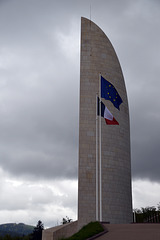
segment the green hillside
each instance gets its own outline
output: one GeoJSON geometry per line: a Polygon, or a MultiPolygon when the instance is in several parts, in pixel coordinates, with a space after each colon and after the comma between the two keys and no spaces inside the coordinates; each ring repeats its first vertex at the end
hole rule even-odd
{"type": "Polygon", "coordinates": [[[20,236],[27,235],[33,232],[34,228],[34,226],[26,225],[23,223],[15,224],[17,223],[9,223],[5,224],[1,224],[0,227],[0,236],[3,236],[7,234],[14,236],[20,236]]]}

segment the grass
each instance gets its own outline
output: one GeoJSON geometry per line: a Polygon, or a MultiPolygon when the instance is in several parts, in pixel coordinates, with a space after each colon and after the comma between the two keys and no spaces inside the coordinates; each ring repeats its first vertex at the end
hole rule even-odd
{"type": "Polygon", "coordinates": [[[60,240],[84,240],[93,236],[105,230],[103,229],[102,225],[98,222],[92,222],[83,227],[80,231],[68,238],[64,238],[60,240]]]}

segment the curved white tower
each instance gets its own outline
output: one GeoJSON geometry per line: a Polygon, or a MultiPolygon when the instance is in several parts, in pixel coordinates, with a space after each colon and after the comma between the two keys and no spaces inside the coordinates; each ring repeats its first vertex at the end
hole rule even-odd
{"type": "MultiPolygon", "coordinates": [[[[79,130],[79,178],[78,201],[78,220],[81,226],[96,219],[96,94],[99,89],[99,72],[111,83],[112,83],[122,98],[123,102],[120,106],[120,111],[109,101],[103,99],[104,103],[119,123],[119,125],[106,125],[105,121],[102,118],[102,189],[102,221],[113,223],[132,223],[132,207],[131,184],[131,170],[130,147],[130,137],[129,114],[128,103],[125,85],[122,70],[112,44],[102,30],[94,23],[86,18],[81,18],[81,48],[80,83],[80,107],[79,130]]],[[[98,217],[99,219],[100,205],[99,200],[98,201],[98,217]]],[[[98,191],[98,199],[99,199],[99,190],[98,191]]]]}

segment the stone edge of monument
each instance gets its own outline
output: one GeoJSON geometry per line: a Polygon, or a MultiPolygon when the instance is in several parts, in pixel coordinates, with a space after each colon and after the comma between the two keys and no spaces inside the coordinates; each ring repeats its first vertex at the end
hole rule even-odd
{"type": "Polygon", "coordinates": [[[79,229],[78,228],[78,221],[76,221],[62,225],[58,226],[43,230],[42,235],[42,240],[57,240],[64,237],[66,238],[71,236],[76,233],[79,229]]]}

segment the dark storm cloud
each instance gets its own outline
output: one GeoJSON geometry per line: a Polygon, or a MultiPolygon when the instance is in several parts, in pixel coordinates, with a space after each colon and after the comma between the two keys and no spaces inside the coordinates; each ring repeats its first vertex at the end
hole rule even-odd
{"type": "Polygon", "coordinates": [[[134,179],[133,190],[133,199],[136,207],[146,206],[158,203],[159,195],[159,154],[160,130],[159,126],[160,118],[159,96],[160,57],[159,53],[160,43],[159,27],[160,23],[160,1],[152,0],[120,0],[76,0],[44,0],[13,0],[0,1],[0,183],[0,206],[1,223],[8,222],[23,222],[33,225],[41,218],[45,225],[50,227],[60,223],[63,217],[67,215],[76,220],[77,196],[78,140],[79,87],[80,43],[80,16],[90,18],[104,31],[111,41],[118,55],[124,75],[128,94],[130,111],[131,129],[132,173],[134,179]]]}
{"type": "MultiPolygon", "coordinates": [[[[159,94],[159,89],[160,83],[159,79],[160,73],[160,56],[159,52],[160,46],[160,35],[158,30],[160,26],[160,22],[159,18],[160,12],[160,3],[155,1],[122,1],[122,4],[113,5],[117,2],[113,0],[113,4],[110,3],[113,11],[108,12],[107,16],[109,24],[102,22],[101,23],[102,28],[109,37],[114,46],[119,58],[125,78],[128,95],[130,111],[131,131],[132,169],[132,175],[134,179],[149,179],[153,181],[159,181],[160,177],[159,173],[160,163],[158,157],[160,154],[160,132],[159,123],[160,117],[159,94]],[[115,16],[112,17],[114,11],[115,16]]],[[[103,18],[104,14],[100,17],[103,18]]]]}
{"type": "Polygon", "coordinates": [[[160,179],[159,173],[160,163],[158,159],[160,152],[159,144],[160,140],[160,132],[159,123],[160,117],[159,94],[159,88],[160,84],[159,80],[160,72],[160,57],[159,53],[160,43],[160,35],[157,30],[160,25],[159,17],[160,11],[160,5],[155,5],[156,1],[151,4],[151,2],[147,0],[145,5],[143,5],[144,1],[142,1],[137,9],[137,18],[133,19],[131,12],[128,19],[132,19],[132,29],[130,30],[126,41],[124,38],[125,44],[125,49],[123,46],[120,53],[121,55],[123,50],[123,55],[122,57],[123,63],[122,67],[124,70],[128,92],[130,109],[131,131],[132,166],[132,174],[134,178],[149,179],[153,181],[159,181],[160,179]]]}
{"type": "MultiPolygon", "coordinates": [[[[6,20],[1,40],[1,93],[0,102],[1,108],[0,112],[3,117],[0,122],[1,134],[0,144],[1,154],[1,167],[12,174],[19,176],[30,176],[42,178],[77,178],[77,172],[78,116],[78,85],[79,75],[72,71],[72,66],[76,70],[76,65],[63,53],[59,44],[56,34],[60,32],[61,28],[56,27],[56,15],[52,18],[50,10],[44,2],[40,1],[33,4],[28,2],[27,6],[23,2],[16,1],[14,2],[7,2],[4,7],[6,12],[1,8],[2,13],[1,18],[6,20]],[[47,15],[51,18],[53,25],[48,26],[47,22],[51,24],[47,15]]],[[[49,1],[53,8],[53,12],[57,13],[54,5],[49,1]]]]}
{"type": "MultiPolygon", "coordinates": [[[[31,83],[23,80],[24,85],[21,85],[21,81],[16,81],[3,89],[3,93],[5,92],[2,103],[1,113],[4,117],[4,120],[0,122],[1,132],[1,166],[7,171],[14,173],[24,174],[29,174],[42,177],[50,177],[54,178],[58,177],[76,177],[77,159],[77,145],[78,123],[77,114],[72,110],[77,108],[78,99],[73,102],[71,98],[78,96],[77,86],[75,84],[75,93],[70,94],[64,89],[68,89],[68,85],[74,85],[62,79],[67,79],[67,74],[59,76],[57,74],[57,79],[51,81],[39,77],[38,82],[31,81],[31,83]],[[61,81],[60,85],[56,80],[61,81]],[[69,161],[69,165],[65,163],[69,161]]],[[[75,74],[72,75],[76,78],[75,74]]]]}
{"type": "Polygon", "coordinates": [[[0,148],[1,168],[13,175],[37,178],[77,178],[78,146],[78,122],[79,80],[80,16],[90,17],[90,4],[91,6],[91,19],[102,28],[113,44],[120,60],[125,78],[128,94],[130,110],[133,178],[146,178],[159,181],[158,171],[160,164],[158,160],[159,152],[159,124],[160,112],[158,96],[160,69],[159,58],[160,35],[158,31],[160,23],[160,7],[158,1],[79,1],[14,1],[0,1],[0,27],[1,31],[0,44],[0,113],[1,117],[0,124],[0,148]]]}

